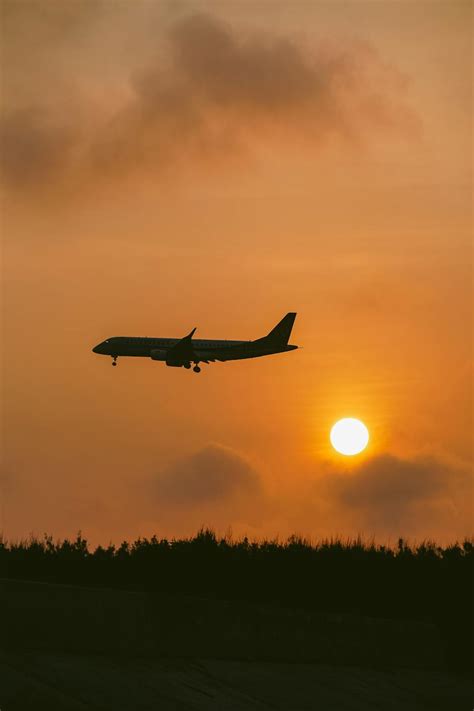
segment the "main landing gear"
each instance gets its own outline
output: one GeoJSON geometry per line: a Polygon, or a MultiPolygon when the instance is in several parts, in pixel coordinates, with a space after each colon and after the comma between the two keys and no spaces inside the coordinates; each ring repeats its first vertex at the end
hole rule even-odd
{"type": "MultiPolygon", "coordinates": [[[[201,372],[201,368],[199,366],[197,361],[195,361],[195,366],[194,364],[193,370],[196,374],[197,373],[201,372]]],[[[189,370],[191,367],[191,361],[190,363],[189,361],[182,364],[184,368],[189,370]]]]}

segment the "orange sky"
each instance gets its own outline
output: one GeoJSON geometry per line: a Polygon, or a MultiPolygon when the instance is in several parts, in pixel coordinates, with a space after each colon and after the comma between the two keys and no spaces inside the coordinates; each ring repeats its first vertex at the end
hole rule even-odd
{"type": "Polygon", "coordinates": [[[3,269],[4,295],[3,530],[8,538],[36,534],[71,535],[80,529],[95,542],[141,535],[188,535],[202,525],[258,536],[357,534],[452,539],[472,532],[472,139],[471,2],[182,2],[4,2],[3,11],[3,269]],[[290,309],[299,312],[291,341],[304,349],[267,359],[205,366],[200,376],[143,359],[122,359],[117,369],[90,350],[109,335],[183,336],[197,325],[197,337],[246,339],[262,336],[290,309]],[[365,420],[372,442],[364,454],[349,460],[331,453],[327,436],[332,422],[348,414],[365,420]]]}

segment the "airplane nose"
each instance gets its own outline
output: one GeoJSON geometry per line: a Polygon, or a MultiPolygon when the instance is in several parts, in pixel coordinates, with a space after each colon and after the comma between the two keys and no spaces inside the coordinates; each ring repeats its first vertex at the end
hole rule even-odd
{"type": "Polygon", "coordinates": [[[99,352],[99,346],[95,346],[92,350],[92,352],[97,353],[99,352]]]}

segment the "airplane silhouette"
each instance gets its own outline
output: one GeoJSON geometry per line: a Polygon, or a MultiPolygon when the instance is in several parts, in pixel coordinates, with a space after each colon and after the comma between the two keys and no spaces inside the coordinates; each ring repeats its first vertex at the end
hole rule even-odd
{"type": "Polygon", "coordinates": [[[298,346],[288,344],[296,313],[290,312],[265,336],[253,341],[215,340],[193,339],[196,327],[187,335],[181,339],[171,338],[111,337],[96,346],[91,350],[95,353],[112,357],[112,365],[116,366],[118,357],[126,356],[137,357],[148,357],[156,361],[163,361],[168,366],[190,369],[192,362],[194,372],[200,373],[199,363],[221,362],[258,357],[295,350],[298,346]]]}

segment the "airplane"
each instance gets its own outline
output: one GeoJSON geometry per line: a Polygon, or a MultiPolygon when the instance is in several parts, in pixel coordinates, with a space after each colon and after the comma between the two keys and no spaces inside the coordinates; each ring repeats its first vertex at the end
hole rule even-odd
{"type": "Polygon", "coordinates": [[[265,336],[253,341],[215,340],[193,339],[196,328],[181,339],[169,338],[111,337],[100,343],[91,350],[95,353],[112,357],[112,365],[116,366],[118,356],[148,357],[155,361],[162,361],[171,367],[183,367],[188,370],[194,362],[193,371],[197,373],[201,372],[200,363],[223,362],[231,360],[238,360],[264,356],[295,350],[299,347],[288,343],[296,315],[294,312],[290,312],[265,336]]]}

